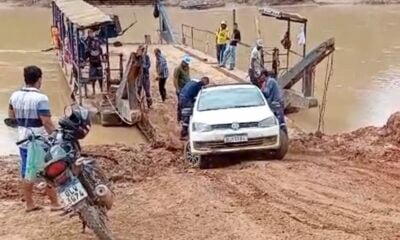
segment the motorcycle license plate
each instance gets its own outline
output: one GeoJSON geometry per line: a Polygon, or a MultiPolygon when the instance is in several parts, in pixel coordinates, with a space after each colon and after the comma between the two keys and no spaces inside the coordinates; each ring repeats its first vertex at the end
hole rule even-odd
{"type": "Polygon", "coordinates": [[[74,180],[76,181],[73,181],[60,192],[60,197],[67,208],[72,206],[76,204],[87,197],[88,196],[86,191],[82,185],[78,180],[74,180]]]}

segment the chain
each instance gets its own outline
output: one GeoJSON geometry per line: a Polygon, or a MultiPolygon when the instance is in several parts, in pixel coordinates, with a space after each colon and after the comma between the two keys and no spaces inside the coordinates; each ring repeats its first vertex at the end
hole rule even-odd
{"type": "Polygon", "coordinates": [[[317,133],[321,133],[324,132],[325,122],[324,123],[324,118],[326,110],[327,100],[327,94],[330,80],[333,74],[333,62],[334,64],[333,57],[333,52],[329,57],[327,61],[327,65],[326,69],[324,87],[323,94],[321,103],[319,109],[319,119],[318,124],[317,133]]]}

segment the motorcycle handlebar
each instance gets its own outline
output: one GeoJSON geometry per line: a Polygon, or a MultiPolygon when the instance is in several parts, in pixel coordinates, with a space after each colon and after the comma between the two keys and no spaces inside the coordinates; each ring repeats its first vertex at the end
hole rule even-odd
{"type": "MultiPolygon", "coordinates": [[[[53,140],[56,140],[54,139],[56,138],[51,135],[47,138],[43,136],[39,135],[29,135],[28,137],[24,139],[17,142],[16,141],[16,145],[20,145],[26,143],[27,141],[31,141],[40,139],[44,141],[46,144],[50,145],[53,140]]],[[[55,133],[57,133],[60,131],[58,130],[57,129],[55,133]]]]}
{"type": "Polygon", "coordinates": [[[32,141],[34,139],[36,140],[42,138],[41,136],[32,136],[32,135],[24,139],[17,142],[16,141],[16,145],[20,145],[28,141],[32,141]]]}

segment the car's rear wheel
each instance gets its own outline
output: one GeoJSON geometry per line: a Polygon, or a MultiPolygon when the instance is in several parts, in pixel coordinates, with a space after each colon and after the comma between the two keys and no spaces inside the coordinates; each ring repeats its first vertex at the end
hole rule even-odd
{"type": "Polygon", "coordinates": [[[189,163],[192,167],[194,167],[202,169],[208,168],[208,161],[206,157],[201,155],[192,153],[191,149],[190,144],[188,141],[185,145],[184,151],[184,155],[185,161],[189,163]]]}
{"type": "Polygon", "coordinates": [[[288,151],[289,144],[289,140],[288,135],[285,131],[281,130],[280,131],[280,137],[279,139],[280,145],[279,149],[272,151],[272,155],[274,159],[282,160],[284,158],[288,151]]]}

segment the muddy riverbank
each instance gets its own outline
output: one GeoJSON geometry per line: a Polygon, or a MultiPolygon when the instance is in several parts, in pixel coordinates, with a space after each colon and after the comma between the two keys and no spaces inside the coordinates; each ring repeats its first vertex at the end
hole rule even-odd
{"type": "MultiPolygon", "coordinates": [[[[367,127],[348,133],[322,136],[291,131],[291,141],[289,155],[282,161],[276,161],[252,154],[232,155],[214,158],[210,170],[191,169],[182,158],[182,143],[177,139],[179,129],[175,119],[176,102],[170,80],[167,85],[169,99],[163,104],[158,94],[156,82],[152,81],[155,105],[148,115],[164,145],[136,144],[129,146],[121,144],[96,145],[84,147],[84,152],[95,158],[116,184],[116,203],[109,216],[115,238],[121,240],[144,239],[207,239],[223,240],[237,239],[241,240],[286,239],[398,239],[400,204],[398,193],[400,186],[400,163],[399,159],[400,141],[400,113],[393,114],[383,127],[367,127]]],[[[96,238],[89,231],[84,234],[80,233],[80,223],[76,218],[68,219],[45,210],[28,214],[24,213],[18,186],[17,156],[1,157],[0,180],[0,239],[21,240],[73,239],[92,240],[96,238]]],[[[227,81],[223,73],[194,58],[193,63],[198,67],[192,73],[195,78],[204,75],[212,76],[214,83],[227,81]]],[[[170,45],[162,50],[169,56],[172,69],[179,62],[180,54],[170,45]]],[[[38,204],[47,205],[46,200],[38,193],[38,204]]]]}
{"type": "MultiPolygon", "coordinates": [[[[398,135],[399,114],[394,114],[383,128],[370,127],[346,134],[318,137],[311,135],[300,135],[292,140],[290,154],[282,161],[272,161],[248,155],[232,156],[217,160],[210,170],[189,169],[182,159],[180,151],[172,151],[165,148],[157,148],[140,145],[130,147],[122,145],[107,145],[86,147],[85,152],[96,158],[116,184],[116,203],[109,216],[115,237],[122,240],[141,239],[244,239],[331,239],[398,239],[400,201],[397,191],[400,186],[398,151],[400,146],[398,135]],[[395,151],[397,155],[385,154],[389,143],[395,151]]],[[[28,214],[23,212],[23,204],[18,189],[18,171],[15,157],[1,158],[0,181],[0,238],[12,240],[95,239],[91,233],[80,234],[80,222],[75,218],[67,219],[45,210],[28,214]],[[18,231],[13,229],[18,226],[18,231]]],[[[38,203],[46,205],[46,200],[38,195],[38,203]]]]}

